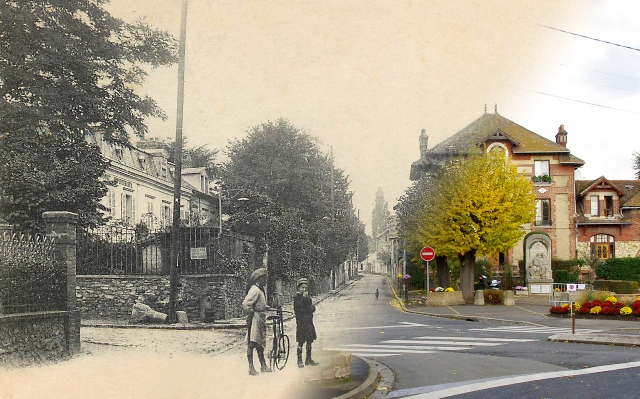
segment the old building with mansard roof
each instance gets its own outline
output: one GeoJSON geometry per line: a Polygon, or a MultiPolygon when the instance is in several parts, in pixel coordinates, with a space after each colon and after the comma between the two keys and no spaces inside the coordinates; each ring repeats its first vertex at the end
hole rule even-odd
{"type": "MultiPolygon", "coordinates": [[[[485,108],[484,114],[456,133],[431,148],[428,147],[428,137],[424,129],[419,137],[420,149],[420,159],[411,164],[410,180],[418,180],[427,174],[436,172],[438,167],[446,165],[450,160],[473,153],[498,150],[508,155],[521,174],[532,181],[536,204],[536,216],[533,222],[523,227],[526,232],[538,231],[546,233],[551,239],[551,254],[552,258],[567,259],[575,258],[577,242],[575,225],[576,205],[574,171],[584,165],[584,161],[571,154],[567,146],[568,133],[561,125],[553,141],[518,124],[498,114],[497,107],[494,113],[487,113],[485,108]]],[[[495,255],[494,263],[515,266],[524,257],[522,241],[507,252],[495,255]]]]}

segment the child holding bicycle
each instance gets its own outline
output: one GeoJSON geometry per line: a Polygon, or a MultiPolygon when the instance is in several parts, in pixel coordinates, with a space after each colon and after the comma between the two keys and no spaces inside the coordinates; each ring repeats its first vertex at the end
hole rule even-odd
{"type": "Polygon", "coordinates": [[[314,366],[319,365],[311,359],[312,343],[317,337],[313,321],[313,315],[315,308],[309,295],[309,286],[307,278],[300,278],[297,283],[297,292],[294,298],[294,310],[296,321],[297,360],[298,367],[302,368],[305,365],[314,366]],[[306,342],[306,359],[304,365],[302,360],[302,348],[306,342]]]}
{"type": "Polygon", "coordinates": [[[267,365],[264,356],[264,350],[266,347],[266,311],[271,310],[267,305],[264,290],[264,286],[266,282],[267,272],[265,268],[258,268],[250,276],[247,282],[247,294],[242,303],[243,308],[248,314],[247,324],[248,328],[247,337],[247,357],[249,364],[249,374],[253,376],[258,375],[253,364],[253,350],[256,349],[261,366],[261,372],[269,372],[273,371],[267,365]]]}

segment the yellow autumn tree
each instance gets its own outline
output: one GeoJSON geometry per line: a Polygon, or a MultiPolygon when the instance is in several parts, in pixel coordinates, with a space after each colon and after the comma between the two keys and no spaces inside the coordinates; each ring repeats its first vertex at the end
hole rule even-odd
{"type": "Polygon", "coordinates": [[[452,162],[439,176],[432,178],[428,188],[424,190],[424,196],[415,202],[421,206],[414,207],[412,229],[405,233],[413,245],[431,245],[437,254],[459,259],[461,264],[460,277],[460,284],[463,296],[468,303],[473,302],[474,267],[476,257],[497,252],[505,252],[516,244],[524,233],[522,225],[531,222],[535,215],[535,205],[531,182],[518,173],[516,167],[501,153],[490,152],[483,155],[474,155],[452,162]]]}

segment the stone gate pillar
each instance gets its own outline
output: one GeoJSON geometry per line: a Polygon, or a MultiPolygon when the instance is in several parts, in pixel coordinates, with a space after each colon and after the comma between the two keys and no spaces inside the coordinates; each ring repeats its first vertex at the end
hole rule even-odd
{"type": "Polygon", "coordinates": [[[63,211],[53,211],[49,212],[44,212],[42,216],[45,223],[46,236],[54,239],[56,250],[56,262],[64,269],[66,276],[66,295],[65,338],[69,355],[73,355],[79,353],[80,349],[80,314],[76,307],[76,228],[78,215],[74,213],[63,211]]]}

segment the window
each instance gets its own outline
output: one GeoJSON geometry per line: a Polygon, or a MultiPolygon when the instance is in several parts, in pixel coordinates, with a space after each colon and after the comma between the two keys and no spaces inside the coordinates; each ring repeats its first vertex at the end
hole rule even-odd
{"type": "Polygon", "coordinates": [[[122,161],[123,157],[123,150],[120,148],[116,148],[115,151],[115,155],[117,159],[117,160],[122,161]]]}
{"type": "Polygon", "coordinates": [[[108,193],[108,200],[109,216],[114,217],[116,216],[116,199],[115,190],[109,188],[108,193]]]}
{"type": "Polygon", "coordinates": [[[590,199],[590,215],[593,216],[598,216],[599,214],[599,209],[598,205],[599,201],[599,197],[597,196],[591,196],[590,199]]]}
{"type": "Polygon", "coordinates": [[[534,161],[534,176],[542,176],[546,175],[549,176],[550,174],[549,165],[549,161],[534,161]]]}
{"type": "Polygon", "coordinates": [[[542,199],[536,201],[536,207],[535,226],[551,226],[552,222],[551,223],[550,210],[550,199],[542,199]]]}
{"type": "Polygon", "coordinates": [[[163,178],[167,178],[167,168],[163,166],[161,169],[161,177],[163,178]]]}
{"type": "Polygon", "coordinates": [[[615,237],[607,234],[598,234],[591,237],[591,257],[597,259],[606,259],[615,257],[615,237]]]}
{"type": "Polygon", "coordinates": [[[611,196],[606,196],[604,197],[605,201],[605,215],[609,217],[613,217],[613,197],[611,196]]]}
{"type": "Polygon", "coordinates": [[[172,214],[171,209],[169,205],[163,205],[162,208],[161,212],[161,216],[162,222],[165,227],[171,226],[172,224],[172,214]]]}
{"type": "Polygon", "coordinates": [[[206,193],[207,191],[208,193],[208,177],[202,175],[200,176],[201,184],[201,191],[206,193]]]}
{"type": "Polygon", "coordinates": [[[124,223],[129,224],[134,224],[134,203],[133,196],[129,194],[122,194],[121,214],[121,218],[124,223]]]}

